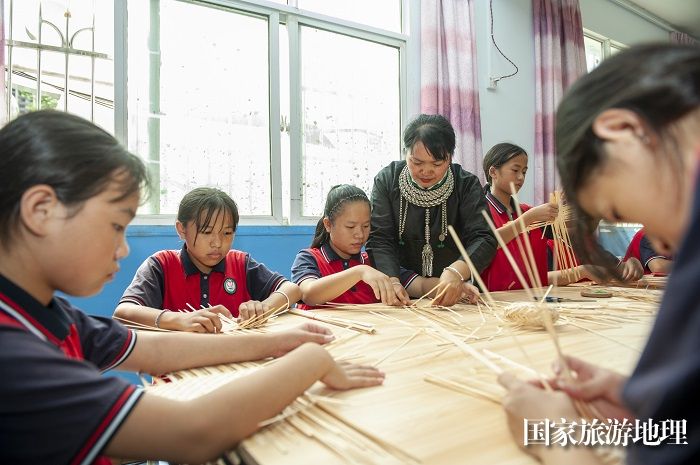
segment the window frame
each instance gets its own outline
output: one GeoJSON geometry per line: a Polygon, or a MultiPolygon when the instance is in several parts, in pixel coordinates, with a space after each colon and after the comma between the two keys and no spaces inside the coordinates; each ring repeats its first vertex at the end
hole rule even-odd
{"type": "Polygon", "coordinates": [[[611,50],[613,47],[622,50],[628,48],[628,46],[622,43],[609,38],[603,35],[583,27],[583,32],[584,36],[597,41],[602,44],[603,56],[603,61],[613,56],[611,50]]]}
{"type": "MultiPolygon", "coordinates": [[[[405,33],[409,28],[409,0],[401,0],[401,14],[402,34],[304,10],[291,6],[260,0],[160,0],[165,1],[179,1],[204,7],[219,8],[242,14],[251,14],[264,17],[268,20],[269,100],[270,174],[272,215],[242,215],[240,224],[273,225],[292,224],[296,225],[315,224],[318,218],[302,215],[302,153],[303,149],[302,126],[300,31],[302,27],[311,27],[396,48],[399,54],[399,107],[400,127],[404,127],[408,113],[408,52],[415,50],[410,35],[405,33]],[[287,25],[289,48],[290,124],[289,128],[290,146],[290,203],[289,218],[283,217],[282,172],[281,134],[277,122],[281,121],[280,94],[280,25],[287,25]]],[[[115,116],[115,135],[120,142],[126,145],[128,141],[127,88],[128,61],[127,50],[128,25],[127,2],[135,0],[114,0],[115,44],[114,54],[115,116]]],[[[175,220],[175,215],[168,214],[137,215],[133,223],[151,225],[166,224],[171,225],[175,220]]],[[[411,2],[414,8],[418,2],[411,2]]]]}

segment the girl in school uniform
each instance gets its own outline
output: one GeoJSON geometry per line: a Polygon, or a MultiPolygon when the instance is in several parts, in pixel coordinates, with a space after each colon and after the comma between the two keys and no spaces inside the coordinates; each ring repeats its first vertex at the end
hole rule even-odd
{"type": "MultiPolygon", "coordinates": [[[[438,284],[439,278],[425,278],[412,271],[401,269],[400,286],[393,283],[387,275],[373,268],[368,256],[362,249],[369,236],[371,216],[369,198],[360,188],[350,185],[337,185],[329,191],[324,209],[324,216],[319,220],[311,247],[298,252],[292,267],[292,280],[300,286],[304,303],[301,308],[324,304],[328,302],[361,304],[381,302],[390,305],[401,305],[409,302],[402,300],[401,288],[405,288],[411,297],[418,297],[426,294],[438,284]]],[[[478,295],[476,288],[468,283],[463,283],[465,297],[474,301],[478,295]]]]}
{"type": "MultiPolygon", "coordinates": [[[[549,283],[560,286],[564,286],[576,282],[589,281],[593,281],[601,283],[610,281],[614,278],[622,282],[631,282],[639,280],[644,275],[644,268],[638,257],[633,255],[628,252],[622,259],[618,259],[613,253],[605,249],[601,249],[607,260],[611,262],[617,262],[616,269],[616,274],[613,276],[606,272],[598,266],[591,264],[580,264],[578,257],[574,254],[573,258],[576,264],[573,268],[563,269],[559,266],[555,266],[554,259],[554,241],[550,239],[547,239],[549,270],[549,283]]],[[[598,222],[592,227],[596,230],[598,222]]]]}
{"type": "Polygon", "coordinates": [[[217,332],[222,328],[218,313],[247,320],[270,309],[288,306],[298,301],[301,294],[297,286],[253,259],[248,253],[231,249],[239,219],[237,207],[229,195],[219,189],[204,187],[193,190],[184,196],[179,206],[176,227],[179,237],[185,242],[181,250],[166,250],[157,252],[144,261],[137,271],[131,284],[125,291],[114,313],[115,317],[145,325],[168,329],[195,332],[217,332]]]}
{"type": "MultiPolygon", "coordinates": [[[[516,442],[522,444],[524,418],[539,418],[580,420],[571,397],[592,403],[606,418],[625,419],[655,428],[662,428],[662,420],[677,428],[669,435],[665,430],[657,445],[638,440],[627,447],[627,464],[696,464],[700,459],[700,410],[694,407],[700,383],[700,261],[700,187],[698,175],[700,155],[700,47],[668,44],[650,44],[630,48],[606,60],[572,86],[559,106],[556,127],[558,166],[565,192],[579,218],[643,223],[646,232],[676,251],[676,257],[659,312],[646,346],[631,376],[626,377],[571,357],[565,361],[575,373],[576,381],[555,383],[562,391],[551,393],[506,373],[499,379],[509,392],[503,401],[516,442]]],[[[589,447],[536,447],[527,450],[545,463],[587,464],[600,463],[589,447]]],[[[615,262],[605,261],[589,221],[580,221],[574,240],[580,258],[604,264],[611,275],[616,273],[615,262]]]]}
{"type": "Polygon", "coordinates": [[[667,275],[670,271],[672,266],[673,258],[669,252],[663,253],[658,251],[668,251],[669,249],[666,245],[658,241],[653,241],[657,243],[652,246],[652,241],[645,232],[644,228],[641,228],[633,237],[628,247],[625,258],[635,258],[640,261],[643,267],[644,274],[667,275]]]}
{"type": "MultiPolygon", "coordinates": [[[[540,228],[529,231],[523,229],[534,223],[554,220],[558,213],[558,207],[548,203],[534,207],[521,203],[522,217],[520,220],[512,197],[511,183],[518,192],[524,183],[528,167],[528,155],[520,146],[508,143],[500,143],[491,148],[484,157],[483,168],[488,181],[484,190],[490,214],[497,229],[526,280],[529,287],[537,287],[537,282],[532,282],[526,270],[524,258],[518,247],[516,237],[520,234],[521,246],[525,249],[524,239],[529,241],[535,261],[535,271],[542,286],[548,284],[547,247],[546,238],[540,228]]],[[[483,282],[491,292],[523,288],[503,250],[499,248],[492,262],[482,273],[483,282]]]]}
{"type": "Polygon", "coordinates": [[[124,231],[138,208],[141,189],[148,183],[144,163],[121,147],[111,135],[84,119],[63,112],[39,111],[21,116],[0,129],[0,279],[0,463],[43,464],[47,463],[108,464],[112,458],[158,459],[184,463],[201,463],[213,459],[258,429],[260,421],[274,416],[319,379],[332,388],[344,389],[381,384],[384,375],[372,368],[337,364],[319,344],[334,339],[330,331],[314,324],[283,332],[216,337],[178,332],[132,332],[113,319],[88,316],[54,292],[77,296],[96,295],[120,268],[118,262],[128,254],[124,231]],[[276,363],[235,380],[198,399],[178,401],[152,395],[119,378],[100,375],[105,369],[116,369],[155,374],[196,367],[281,356],[276,363]]]}

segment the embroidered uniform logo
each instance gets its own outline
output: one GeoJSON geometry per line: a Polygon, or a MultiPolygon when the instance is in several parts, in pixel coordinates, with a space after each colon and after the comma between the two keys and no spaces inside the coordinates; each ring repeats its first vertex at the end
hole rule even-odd
{"type": "Polygon", "coordinates": [[[226,278],[223,283],[223,287],[226,292],[231,295],[235,293],[237,289],[237,285],[234,279],[232,278],[226,278]]]}

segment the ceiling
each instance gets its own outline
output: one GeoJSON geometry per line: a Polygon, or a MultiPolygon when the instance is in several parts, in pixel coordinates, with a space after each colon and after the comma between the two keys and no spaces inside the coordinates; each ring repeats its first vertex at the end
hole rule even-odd
{"type": "Polygon", "coordinates": [[[674,26],[679,30],[691,34],[696,38],[700,39],[700,0],[632,0],[631,2],[645,9],[674,26]]]}

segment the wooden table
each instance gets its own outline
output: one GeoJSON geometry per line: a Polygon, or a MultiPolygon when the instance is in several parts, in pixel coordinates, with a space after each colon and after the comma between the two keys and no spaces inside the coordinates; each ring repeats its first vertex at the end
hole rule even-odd
{"type": "MultiPolygon", "coordinates": [[[[435,316],[427,320],[407,309],[369,306],[362,308],[323,310],[318,313],[374,324],[376,334],[358,334],[353,331],[329,325],[339,339],[328,348],[336,357],[358,363],[373,364],[389,355],[379,366],[387,375],[383,386],[343,392],[329,391],[318,382],[309,392],[330,396],[345,403],[322,404],[324,409],[336,418],[335,427],[354,427],[363,431],[365,437],[376,438],[387,453],[360,453],[363,444],[350,444],[346,449],[342,440],[332,446],[306,436],[287,422],[263,429],[240,444],[239,452],[246,462],[267,465],[370,463],[421,463],[433,465],[451,465],[461,463],[531,464],[536,462],[518,449],[509,432],[502,407],[495,402],[426,382],[428,376],[442,377],[460,383],[476,379],[496,393],[502,393],[494,372],[459,348],[440,337],[434,326],[436,321],[457,321],[462,328],[460,335],[471,335],[466,342],[480,353],[485,349],[546,374],[551,374],[550,366],[556,355],[552,339],[545,330],[517,329],[498,319],[483,308],[481,313],[473,305],[456,305],[451,311],[435,309],[435,316]]],[[[569,324],[559,321],[556,327],[563,352],[627,374],[636,362],[649,332],[656,305],[620,297],[609,299],[585,299],[580,296],[580,287],[554,288],[551,295],[586,301],[547,305],[563,307],[578,307],[572,313],[604,319],[603,324],[595,324],[583,319],[568,317],[569,324]]],[[[493,293],[497,301],[522,301],[528,299],[523,291],[493,293]]],[[[294,315],[284,315],[274,322],[271,329],[298,323],[305,319],[294,315]]],[[[494,358],[493,363],[506,370],[512,368],[494,358]]],[[[339,437],[325,430],[324,437],[332,439],[339,437]]],[[[450,324],[444,326],[448,332],[454,332],[450,324]]]]}

